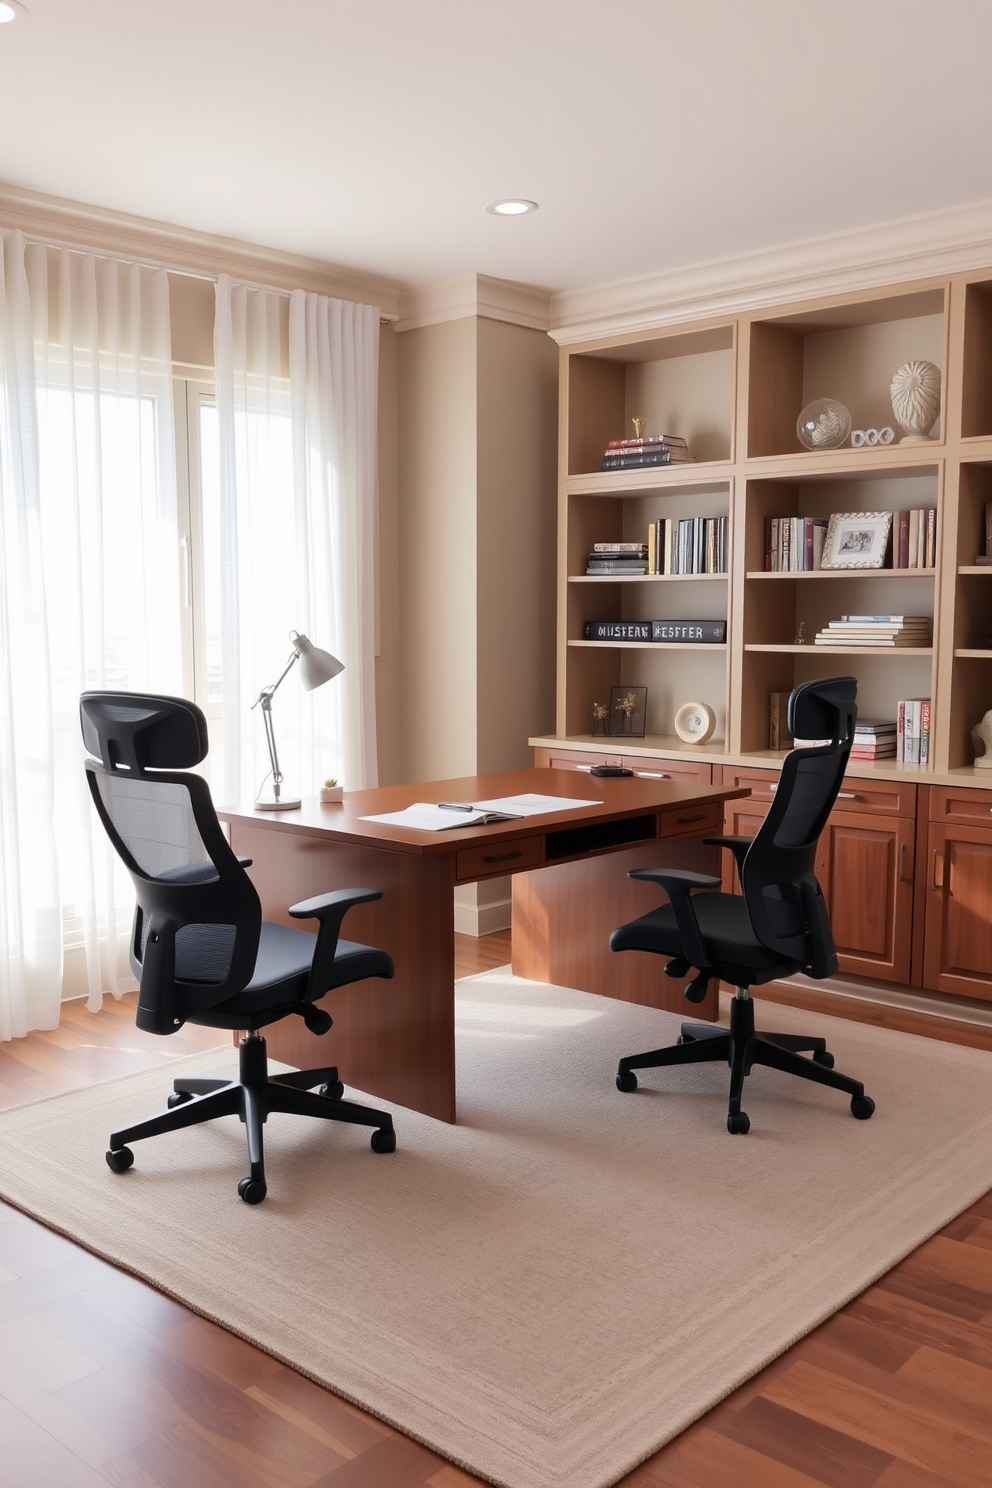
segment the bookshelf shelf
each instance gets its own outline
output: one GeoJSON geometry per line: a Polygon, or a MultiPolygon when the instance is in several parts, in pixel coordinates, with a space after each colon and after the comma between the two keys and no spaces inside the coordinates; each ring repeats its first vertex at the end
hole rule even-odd
{"type": "Polygon", "coordinates": [[[639,585],[665,583],[726,583],[729,577],[727,573],[717,574],[676,574],[634,575],[568,575],[568,584],[598,585],[609,584],[639,585]]]}
{"type": "Polygon", "coordinates": [[[667,641],[663,642],[639,641],[595,641],[580,639],[570,639],[567,644],[571,648],[602,650],[630,650],[643,651],[658,654],[679,651],[692,651],[712,653],[726,653],[728,648],[726,643],[712,642],[683,642],[667,641]]]}
{"type": "MultiPolygon", "coordinates": [[[[864,578],[870,575],[872,581],[880,579],[901,579],[934,578],[936,571],[933,567],[912,569],[831,570],[797,571],[782,571],[750,570],[744,576],[749,580],[798,581],[849,581],[853,578],[864,578]]],[[[981,568],[974,572],[985,572],[981,568]]]]}
{"type": "Polygon", "coordinates": [[[992,649],[984,648],[955,648],[953,656],[957,659],[965,659],[992,660],[992,649]]]}
{"type": "Polygon", "coordinates": [[[933,658],[933,647],[833,646],[822,644],[752,644],[744,645],[744,651],[748,653],[793,654],[798,656],[821,655],[884,657],[889,658],[896,656],[909,659],[916,658],[933,658]]]}

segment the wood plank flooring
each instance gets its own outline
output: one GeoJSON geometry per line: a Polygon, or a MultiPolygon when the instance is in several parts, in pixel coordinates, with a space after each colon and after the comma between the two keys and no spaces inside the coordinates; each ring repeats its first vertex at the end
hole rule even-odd
{"type": "MultiPolygon", "coordinates": [[[[417,1488],[475,1488],[479,1481],[257,1350],[13,1210],[0,1204],[0,1485],[4,1488],[417,1488]]],[[[622,1488],[987,1488],[992,1484],[992,1199],[991,1194],[623,1480],[622,1488]]],[[[0,1045],[0,1106],[57,1093],[223,1042],[213,1031],[188,1028],[167,1041],[140,1034],[133,1025],[133,1000],[109,1001],[97,1017],[69,1003],[59,1030],[0,1045]]],[[[506,933],[479,940],[456,936],[459,976],[503,964],[510,958],[506,933]]]]}

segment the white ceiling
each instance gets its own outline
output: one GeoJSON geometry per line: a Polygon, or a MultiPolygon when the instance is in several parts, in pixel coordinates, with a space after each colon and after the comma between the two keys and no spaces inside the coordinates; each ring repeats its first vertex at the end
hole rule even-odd
{"type": "Polygon", "coordinates": [[[285,250],[414,285],[480,273],[557,290],[605,282],[992,197],[992,2],[984,0],[463,0],[26,0],[28,13],[0,29],[0,182],[285,250]],[[531,217],[504,220],[484,213],[485,202],[508,194],[534,198],[541,209],[531,217]]]}

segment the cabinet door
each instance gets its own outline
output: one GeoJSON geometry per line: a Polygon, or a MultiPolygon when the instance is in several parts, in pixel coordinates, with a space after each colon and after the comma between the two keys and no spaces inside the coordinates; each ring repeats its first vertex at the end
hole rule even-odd
{"type": "Polygon", "coordinates": [[[926,904],[924,954],[924,985],[939,991],[992,1001],[992,830],[983,827],[955,826],[930,822],[926,865],[926,904]]]}
{"type": "MultiPolygon", "coordinates": [[[[778,771],[722,766],[714,769],[714,782],[726,785],[750,787],[752,796],[725,802],[723,829],[725,835],[753,837],[763,821],[773,798],[778,778],[778,771]],[[717,774],[722,769],[722,779],[717,781],[717,774]]],[[[721,853],[722,888],[724,892],[741,892],[733,854],[725,848],[721,853]]]]}
{"type": "Polygon", "coordinates": [[[916,824],[914,819],[895,819],[834,810],[822,832],[817,850],[816,873],[826,900],[841,973],[901,983],[910,981],[916,824]]]}
{"type": "Polygon", "coordinates": [[[621,757],[623,766],[632,769],[637,776],[652,779],[669,779],[694,783],[711,784],[711,770],[710,763],[686,759],[652,758],[645,756],[625,756],[621,757]]]}

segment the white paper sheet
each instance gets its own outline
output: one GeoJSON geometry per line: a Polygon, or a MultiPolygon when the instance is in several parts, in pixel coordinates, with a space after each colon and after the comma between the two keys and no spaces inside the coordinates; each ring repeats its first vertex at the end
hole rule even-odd
{"type": "Polygon", "coordinates": [[[520,795],[478,802],[453,804],[469,806],[469,810],[459,810],[433,803],[416,803],[400,811],[363,817],[359,819],[429,831],[441,831],[482,824],[492,812],[511,819],[572,809],[578,809],[603,803],[596,801],[525,793],[520,795]]]}
{"type": "Polygon", "coordinates": [[[516,815],[527,816],[581,808],[602,804],[602,801],[552,796],[530,793],[524,793],[519,795],[472,803],[478,808],[491,811],[503,811],[516,815]]]}

